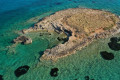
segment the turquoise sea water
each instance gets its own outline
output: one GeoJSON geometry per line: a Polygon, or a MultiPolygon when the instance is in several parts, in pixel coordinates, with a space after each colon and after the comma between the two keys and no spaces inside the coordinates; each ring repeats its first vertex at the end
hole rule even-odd
{"type": "MultiPolygon", "coordinates": [[[[76,54],[71,55],[67,57],[60,59],[59,60],[55,62],[47,61],[40,61],[39,59],[45,49],[52,47],[60,43],[62,43],[57,41],[56,37],[60,35],[56,34],[52,34],[51,36],[46,36],[48,35],[39,38],[33,37],[32,37],[34,40],[32,44],[28,45],[24,45],[20,44],[15,47],[9,47],[13,44],[12,41],[15,38],[19,35],[18,32],[20,30],[31,27],[35,23],[42,18],[50,15],[57,11],[70,8],[74,8],[78,7],[83,8],[88,8],[99,9],[109,11],[118,15],[120,15],[120,0],[13,0],[8,0],[6,1],[0,0],[0,6],[1,4],[0,11],[0,75],[3,75],[3,79],[6,80],[85,80],[84,76],[88,76],[91,78],[89,79],[100,80],[120,80],[120,51],[114,51],[109,48],[107,44],[110,41],[108,37],[108,39],[104,39],[98,40],[93,43],[82,50],[81,51],[77,51],[76,54]],[[26,74],[21,76],[17,78],[14,73],[14,72],[18,67],[26,65],[30,66],[29,70],[26,74]],[[103,59],[100,55],[100,51],[106,51],[114,53],[115,58],[113,60],[107,61],[103,59]],[[50,70],[56,67],[59,69],[57,77],[51,77],[50,74],[50,70]]],[[[118,36],[120,35],[115,35],[118,36]]]]}

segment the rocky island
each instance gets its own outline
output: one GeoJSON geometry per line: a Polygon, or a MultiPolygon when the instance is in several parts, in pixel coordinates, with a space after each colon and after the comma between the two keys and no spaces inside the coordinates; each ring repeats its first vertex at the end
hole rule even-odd
{"type": "MultiPolygon", "coordinates": [[[[44,52],[44,53],[40,59],[50,59],[55,60],[62,57],[72,54],[76,52],[76,50],[79,50],[83,48],[92,42],[93,40],[101,38],[105,38],[109,36],[109,35],[113,35],[119,33],[120,31],[120,29],[119,16],[116,15],[106,11],[90,9],[80,8],[74,8],[70,9],[59,11],[54,14],[47,17],[46,17],[34,25],[34,27],[30,27],[29,29],[25,29],[21,31],[24,35],[30,32],[43,31],[50,32],[48,33],[56,32],[59,34],[64,33],[68,36],[64,39],[63,37],[62,39],[58,38],[58,40],[65,40],[65,41],[62,45],[62,43],[50,49],[46,49],[44,52]]],[[[19,42],[24,42],[29,41],[26,43],[32,43],[32,40],[24,37],[24,39],[21,39],[21,37],[17,37],[19,38],[13,40],[17,41],[16,40],[19,42]],[[21,40],[18,40],[19,39],[21,40]]]]}

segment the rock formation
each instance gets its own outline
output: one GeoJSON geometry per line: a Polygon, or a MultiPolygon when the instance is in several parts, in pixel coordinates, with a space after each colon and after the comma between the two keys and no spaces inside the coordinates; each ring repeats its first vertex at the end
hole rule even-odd
{"type": "MultiPolygon", "coordinates": [[[[49,49],[45,50],[43,56],[39,59],[52,59],[52,60],[63,57],[69,55],[73,53],[75,53],[76,50],[79,50],[83,48],[93,41],[94,39],[105,38],[109,36],[109,35],[113,35],[120,32],[120,28],[119,17],[114,14],[113,14],[109,12],[98,10],[89,9],[79,8],[74,8],[66,10],[56,12],[56,13],[47,17],[46,17],[39,22],[35,24],[35,26],[28,29],[23,30],[21,31],[25,34],[34,31],[44,31],[44,30],[48,32],[52,32],[54,31],[58,33],[64,33],[68,36],[68,40],[63,44],[60,44],[55,47],[54,47],[51,49],[49,49]]],[[[19,43],[19,40],[23,42],[26,40],[21,40],[21,38],[18,38],[17,40],[19,43]]],[[[59,37],[58,39],[60,40],[59,37]]]]}
{"type": "Polygon", "coordinates": [[[51,68],[50,75],[53,77],[57,77],[58,75],[58,73],[59,69],[57,68],[53,68],[52,70],[51,68]]]}
{"type": "Polygon", "coordinates": [[[28,44],[32,43],[32,39],[30,38],[25,37],[27,36],[20,36],[13,40],[15,43],[19,43],[28,44]]]}
{"type": "Polygon", "coordinates": [[[106,60],[110,60],[114,59],[114,57],[113,53],[110,53],[106,51],[101,51],[103,52],[100,52],[102,58],[106,60]]]}
{"type": "Polygon", "coordinates": [[[18,68],[14,71],[15,76],[18,77],[19,77],[27,73],[30,67],[26,65],[24,66],[22,66],[18,68]]]}

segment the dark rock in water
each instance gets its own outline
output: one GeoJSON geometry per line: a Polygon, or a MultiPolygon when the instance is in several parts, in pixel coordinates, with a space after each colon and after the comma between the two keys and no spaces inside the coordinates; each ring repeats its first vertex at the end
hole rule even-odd
{"type": "Polygon", "coordinates": [[[117,42],[118,42],[118,38],[117,37],[113,37],[109,40],[114,43],[117,42]]]}
{"type": "Polygon", "coordinates": [[[59,72],[58,68],[54,68],[52,69],[51,70],[50,75],[53,77],[57,77],[58,75],[58,70],[59,72]]]}
{"type": "Polygon", "coordinates": [[[14,73],[15,73],[16,77],[20,77],[20,76],[25,74],[25,72],[26,74],[29,69],[29,66],[25,65],[26,66],[22,66],[16,69],[14,73]]]}
{"type": "Polygon", "coordinates": [[[108,51],[104,51],[100,52],[100,53],[103,59],[107,60],[111,60],[114,59],[114,55],[111,53],[106,52],[108,51]]]}
{"type": "Polygon", "coordinates": [[[89,80],[89,76],[85,76],[85,80],[89,80]]]}
{"type": "Polygon", "coordinates": [[[42,36],[44,35],[40,33],[39,37],[40,36],[42,36]]]}
{"type": "Polygon", "coordinates": [[[120,50],[120,44],[117,42],[120,41],[120,39],[116,37],[113,37],[109,40],[112,41],[108,43],[109,48],[115,51],[116,51],[120,50]]]}
{"type": "Polygon", "coordinates": [[[115,51],[119,51],[120,49],[120,44],[112,42],[109,42],[108,44],[109,48],[115,51]]]}
{"type": "Polygon", "coordinates": [[[92,3],[96,3],[96,1],[92,1],[92,3]]]}
{"type": "Polygon", "coordinates": [[[118,40],[116,41],[120,41],[120,37],[116,39],[118,40]]]}
{"type": "Polygon", "coordinates": [[[57,2],[54,4],[59,5],[63,4],[61,3],[63,2],[57,2]]]}
{"type": "Polygon", "coordinates": [[[95,79],[90,79],[89,76],[85,76],[85,80],[93,80],[95,79]]]}
{"type": "Polygon", "coordinates": [[[0,76],[0,80],[3,80],[3,76],[1,74],[0,76]]]}
{"type": "Polygon", "coordinates": [[[90,80],[94,80],[96,79],[92,79],[90,80]]]}

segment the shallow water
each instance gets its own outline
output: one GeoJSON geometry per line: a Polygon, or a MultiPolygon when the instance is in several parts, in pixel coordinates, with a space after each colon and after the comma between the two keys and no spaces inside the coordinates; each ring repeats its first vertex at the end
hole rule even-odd
{"type": "MultiPolygon", "coordinates": [[[[108,39],[104,39],[98,40],[88,46],[82,50],[81,51],[77,51],[76,54],[71,55],[67,57],[61,59],[55,62],[47,61],[40,61],[40,56],[42,55],[43,51],[49,48],[53,47],[61,42],[57,41],[58,34],[54,34],[51,36],[44,36],[37,38],[32,37],[35,39],[33,43],[29,45],[24,45],[20,44],[15,47],[9,47],[13,44],[12,41],[15,38],[19,35],[18,31],[27,28],[31,27],[35,23],[42,18],[50,15],[57,11],[70,8],[77,8],[75,7],[86,8],[101,9],[103,10],[110,11],[115,14],[120,15],[120,0],[58,0],[60,1],[52,0],[8,0],[6,1],[0,0],[0,6],[1,4],[0,11],[0,66],[0,75],[3,75],[4,80],[56,80],[76,80],[74,79],[81,80],[85,80],[84,76],[89,76],[90,79],[101,80],[120,80],[120,51],[114,51],[109,48],[107,44],[110,42],[109,37],[108,39]],[[14,71],[19,67],[24,65],[26,65],[30,66],[30,68],[28,72],[24,75],[23,75],[18,78],[15,76],[14,71]],[[115,58],[112,60],[108,61],[103,59],[100,55],[100,51],[106,51],[111,52],[114,54],[115,58]],[[57,77],[51,77],[50,74],[51,69],[53,68],[56,67],[59,69],[57,77]]],[[[37,37],[37,32],[36,35],[37,37]]]]}

